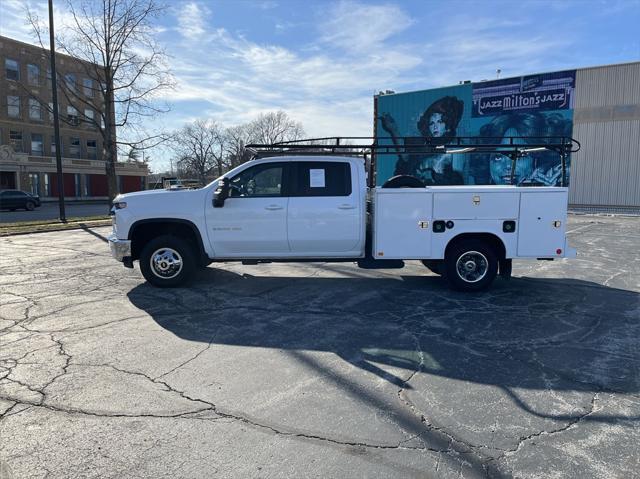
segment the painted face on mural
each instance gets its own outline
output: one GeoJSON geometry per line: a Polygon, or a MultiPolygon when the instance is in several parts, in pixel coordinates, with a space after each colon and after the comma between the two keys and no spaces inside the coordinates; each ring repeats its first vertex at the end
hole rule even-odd
{"type": "MultiPolygon", "coordinates": [[[[494,154],[491,159],[490,164],[490,172],[493,183],[499,185],[510,184],[511,179],[512,165],[511,157],[500,154],[494,154]]],[[[514,184],[520,184],[532,174],[534,163],[532,156],[525,155],[517,160],[514,175],[514,184]]],[[[509,137],[516,137],[523,136],[514,128],[509,128],[505,133],[501,143],[504,144],[509,144],[509,137]]]]}
{"type": "Polygon", "coordinates": [[[429,131],[433,137],[441,137],[445,135],[447,129],[445,121],[442,113],[433,113],[430,117],[429,122],[429,126],[428,124],[429,131]]]}
{"type": "MultiPolygon", "coordinates": [[[[503,155],[497,154],[492,157],[490,164],[490,172],[493,183],[499,185],[505,185],[510,184],[512,166],[510,157],[503,155]]],[[[531,174],[533,167],[533,159],[529,156],[525,156],[517,159],[514,177],[514,184],[520,184],[531,174]]]]}

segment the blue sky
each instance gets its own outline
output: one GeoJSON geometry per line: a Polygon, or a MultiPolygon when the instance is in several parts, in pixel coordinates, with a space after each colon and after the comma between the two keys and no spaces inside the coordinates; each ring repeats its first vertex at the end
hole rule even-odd
{"type": "MultiPolygon", "coordinates": [[[[581,67],[640,60],[640,0],[526,1],[466,1],[224,0],[170,1],[158,28],[158,40],[171,56],[171,65],[177,83],[176,90],[169,95],[172,111],[157,121],[158,128],[175,128],[195,118],[213,118],[228,127],[249,120],[261,112],[282,109],[301,122],[309,135],[370,135],[372,131],[372,97],[376,91],[390,89],[400,92],[456,84],[461,80],[495,79],[497,69],[502,69],[501,77],[581,67]]],[[[23,20],[24,0],[0,0],[0,34],[30,42],[32,38],[23,20]]],[[[31,1],[33,5],[46,13],[46,2],[31,1]]],[[[59,10],[60,22],[64,22],[64,10],[59,10]]],[[[53,0],[62,9],[64,1],[53,0]]]]}

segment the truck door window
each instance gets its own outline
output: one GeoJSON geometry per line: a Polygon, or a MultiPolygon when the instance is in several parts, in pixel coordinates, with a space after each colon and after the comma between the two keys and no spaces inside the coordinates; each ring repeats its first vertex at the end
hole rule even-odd
{"type": "Polygon", "coordinates": [[[349,196],[352,190],[351,185],[351,175],[350,164],[346,162],[297,162],[293,192],[292,196],[349,196]]]}
{"type": "Polygon", "coordinates": [[[281,163],[267,163],[248,168],[231,179],[230,186],[230,197],[277,197],[282,196],[282,192],[284,165],[281,163]]]}

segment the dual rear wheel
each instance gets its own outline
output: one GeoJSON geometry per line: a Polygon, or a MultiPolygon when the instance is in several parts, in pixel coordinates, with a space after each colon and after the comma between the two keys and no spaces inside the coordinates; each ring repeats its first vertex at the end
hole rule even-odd
{"type": "Polygon", "coordinates": [[[494,280],[498,272],[498,257],[492,246],[479,239],[465,239],[457,242],[449,248],[444,260],[424,260],[423,264],[435,274],[442,275],[453,289],[461,291],[480,291],[488,288],[494,280]]]}

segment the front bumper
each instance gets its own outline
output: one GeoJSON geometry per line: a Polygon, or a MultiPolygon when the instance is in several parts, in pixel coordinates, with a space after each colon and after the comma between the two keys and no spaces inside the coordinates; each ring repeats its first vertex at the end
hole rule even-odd
{"type": "Polygon", "coordinates": [[[127,259],[131,259],[131,240],[126,240],[118,239],[115,235],[111,234],[108,238],[111,254],[118,261],[123,262],[127,259]]]}

